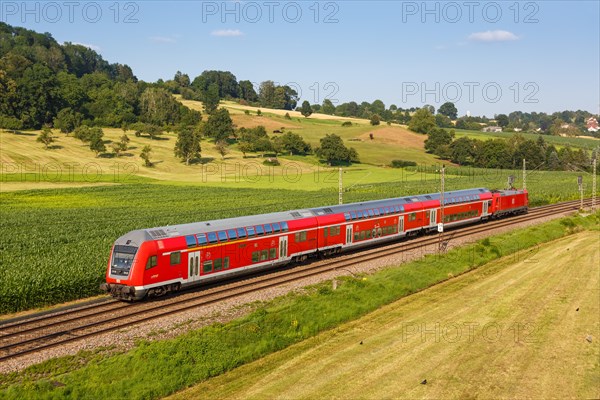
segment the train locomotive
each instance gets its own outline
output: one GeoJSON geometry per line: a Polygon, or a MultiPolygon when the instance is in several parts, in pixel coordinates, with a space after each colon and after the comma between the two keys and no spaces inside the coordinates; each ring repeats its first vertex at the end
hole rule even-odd
{"type": "MultiPolygon", "coordinates": [[[[251,271],[276,268],[295,262],[301,262],[310,257],[330,255],[365,246],[370,246],[434,231],[441,222],[440,203],[441,193],[428,194],[282,212],[192,223],[132,231],[117,239],[112,248],[106,273],[106,282],[100,286],[102,290],[121,300],[132,301],[177,291],[181,288],[213,282],[251,271]]],[[[528,194],[526,190],[492,191],[484,188],[444,192],[444,227],[453,227],[528,212],[528,194]]]]}

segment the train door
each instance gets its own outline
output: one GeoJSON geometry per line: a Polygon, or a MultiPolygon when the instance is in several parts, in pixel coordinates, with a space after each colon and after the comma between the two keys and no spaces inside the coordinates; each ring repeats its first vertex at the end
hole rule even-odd
{"type": "Polygon", "coordinates": [[[398,231],[400,234],[404,233],[404,215],[400,215],[399,218],[398,227],[398,231]]]}
{"type": "Polygon", "coordinates": [[[279,239],[279,259],[282,260],[286,260],[289,258],[288,253],[288,237],[286,236],[281,236],[279,239]]]}
{"type": "Polygon", "coordinates": [[[347,225],[346,228],[346,245],[348,245],[352,243],[353,233],[353,229],[352,225],[347,225]]]}
{"type": "Polygon", "coordinates": [[[430,216],[429,220],[430,222],[430,226],[434,227],[435,226],[437,225],[437,209],[431,209],[430,211],[429,209],[430,216]]]}
{"type": "Polygon", "coordinates": [[[483,203],[483,208],[482,215],[483,217],[488,216],[489,212],[489,203],[491,202],[485,201],[483,203]]]}
{"type": "Polygon", "coordinates": [[[194,252],[188,252],[188,281],[191,282],[197,281],[200,277],[200,251],[194,252]]]}

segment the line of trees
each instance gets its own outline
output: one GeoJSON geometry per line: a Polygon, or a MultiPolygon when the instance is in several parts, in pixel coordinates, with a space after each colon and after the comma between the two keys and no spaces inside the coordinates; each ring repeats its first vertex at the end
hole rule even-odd
{"type": "Polygon", "coordinates": [[[522,135],[517,133],[507,139],[477,140],[466,137],[455,138],[455,131],[435,127],[428,134],[428,138],[425,142],[425,151],[434,154],[441,158],[460,165],[466,165],[484,168],[500,168],[505,169],[520,168],[523,159],[527,159],[529,169],[571,171],[578,170],[591,171],[591,160],[598,155],[589,152],[584,149],[574,149],[568,146],[557,149],[553,144],[547,144],[542,135],[535,140],[525,139],[522,135]]]}
{"type": "Polygon", "coordinates": [[[155,125],[163,129],[180,125],[197,125],[201,118],[201,113],[189,109],[174,99],[170,92],[159,86],[138,81],[129,66],[109,63],[93,50],[81,45],[70,43],[60,44],[49,34],[40,34],[33,31],[0,23],[0,127],[8,129],[39,129],[45,126],[58,128],[65,133],[73,132],[80,125],[119,127],[140,123],[155,125]]]}

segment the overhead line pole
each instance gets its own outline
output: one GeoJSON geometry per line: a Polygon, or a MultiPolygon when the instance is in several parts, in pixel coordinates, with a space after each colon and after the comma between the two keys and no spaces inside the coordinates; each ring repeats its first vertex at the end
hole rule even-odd
{"type": "Polygon", "coordinates": [[[438,226],[439,237],[438,250],[441,255],[443,248],[443,235],[444,213],[444,207],[445,199],[444,201],[445,187],[445,165],[442,165],[441,172],[440,201],[440,222],[438,226]]]}

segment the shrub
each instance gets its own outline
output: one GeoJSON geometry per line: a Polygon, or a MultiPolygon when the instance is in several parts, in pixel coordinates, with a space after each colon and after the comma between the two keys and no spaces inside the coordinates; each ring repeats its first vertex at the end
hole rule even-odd
{"type": "Polygon", "coordinates": [[[396,160],[392,160],[391,164],[389,165],[393,168],[400,168],[412,166],[417,166],[417,163],[412,161],[396,160]]]}
{"type": "Polygon", "coordinates": [[[349,127],[353,125],[354,124],[350,121],[346,121],[342,123],[342,127],[349,127]]]}
{"type": "Polygon", "coordinates": [[[278,159],[276,158],[268,158],[268,159],[263,161],[263,165],[270,166],[280,166],[280,163],[278,159]]]}

